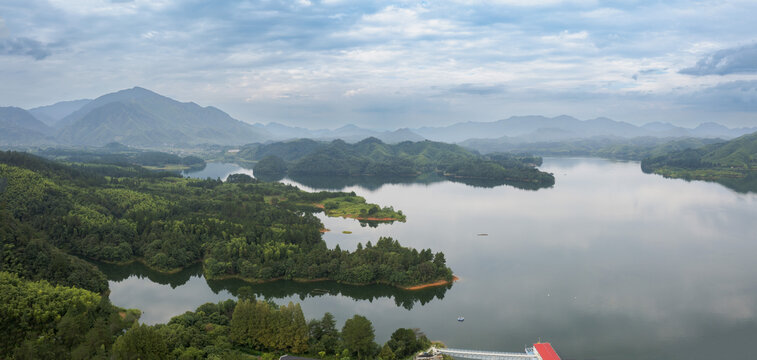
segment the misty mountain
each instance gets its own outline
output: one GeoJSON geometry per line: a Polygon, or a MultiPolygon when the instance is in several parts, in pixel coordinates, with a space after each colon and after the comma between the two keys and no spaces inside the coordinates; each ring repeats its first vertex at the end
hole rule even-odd
{"type": "Polygon", "coordinates": [[[52,137],[54,130],[36,118],[30,113],[23,109],[15,107],[0,107],[0,145],[32,145],[51,144],[56,143],[52,137]]]}
{"type": "Polygon", "coordinates": [[[80,99],[82,100],[65,101],[59,102],[52,105],[43,106],[30,109],[28,111],[36,118],[49,126],[55,126],[60,120],[83,107],[88,103],[92,101],[91,99],[80,99]]]}
{"type": "Polygon", "coordinates": [[[274,140],[289,140],[306,138],[324,141],[329,141],[339,139],[349,143],[355,143],[370,137],[374,137],[388,144],[394,144],[405,141],[421,141],[426,139],[421,136],[406,128],[390,131],[378,131],[362,128],[355,125],[349,124],[333,130],[325,129],[319,129],[313,130],[300,127],[293,127],[273,122],[265,125],[261,124],[255,124],[254,126],[269,132],[274,140]]]}
{"type": "Polygon", "coordinates": [[[271,137],[268,133],[249,124],[234,119],[223,111],[213,107],[202,107],[192,102],[183,103],[142,88],[137,87],[101,96],[88,103],[59,121],[60,132],[59,139],[63,142],[75,145],[91,145],[100,146],[114,141],[133,146],[154,147],[200,144],[204,143],[229,145],[265,141],[271,137]]]}
{"type": "Polygon", "coordinates": [[[484,154],[504,152],[533,154],[543,156],[593,156],[607,158],[631,160],[640,160],[646,157],[658,155],[671,151],[702,147],[711,144],[724,142],[724,140],[715,138],[671,137],[664,138],[647,136],[643,137],[628,138],[601,136],[570,140],[526,142],[522,141],[518,138],[482,139],[470,139],[458,144],[462,146],[484,154]]]}
{"type": "Polygon", "coordinates": [[[491,122],[465,122],[442,127],[424,127],[412,130],[416,133],[428,139],[437,141],[458,142],[476,139],[499,139],[504,143],[520,143],[547,141],[562,141],[584,139],[600,136],[608,137],[631,138],[647,136],[664,138],[671,137],[723,138],[728,139],[756,131],[757,128],[747,128],[731,129],[715,123],[705,123],[693,129],[680,127],[667,123],[656,122],[638,126],[625,122],[604,118],[585,120],[579,120],[569,116],[564,115],[552,118],[541,116],[517,116],[502,120],[491,122]]]}

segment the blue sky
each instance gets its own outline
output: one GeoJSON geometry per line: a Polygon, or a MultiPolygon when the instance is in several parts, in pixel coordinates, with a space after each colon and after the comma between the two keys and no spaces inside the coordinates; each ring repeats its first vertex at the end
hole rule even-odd
{"type": "Polygon", "coordinates": [[[492,121],[514,115],[570,115],[584,119],[602,116],[638,124],[660,120],[690,127],[704,121],[716,121],[732,126],[757,126],[757,1],[639,1],[543,0],[369,1],[313,0],[285,1],[67,0],[3,0],[0,4],[0,106],[38,107],[59,101],[94,97],[120,89],[142,86],[178,100],[216,106],[243,121],[333,128],[349,123],[375,128],[388,128],[443,125],[463,121],[492,121]]]}

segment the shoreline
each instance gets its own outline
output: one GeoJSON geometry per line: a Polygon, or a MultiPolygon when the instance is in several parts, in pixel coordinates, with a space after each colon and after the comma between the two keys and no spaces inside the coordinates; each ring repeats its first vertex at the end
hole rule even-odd
{"type": "MultiPolygon", "coordinates": [[[[341,284],[355,286],[385,285],[397,288],[402,290],[413,291],[451,284],[461,279],[453,275],[452,281],[440,280],[434,282],[409,286],[405,286],[383,282],[359,283],[352,283],[326,278],[306,279],[308,278],[298,278],[288,279],[284,278],[262,279],[246,278],[239,275],[233,275],[229,274],[216,277],[211,277],[206,274],[203,260],[199,260],[191,264],[202,263],[203,268],[202,275],[207,280],[228,280],[237,279],[252,284],[261,284],[287,280],[302,283],[309,283],[331,281],[341,284]]],[[[135,263],[139,263],[149,269],[158,273],[168,275],[172,275],[184,270],[188,267],[177,268],[165,271],[152,267],[144,262],[144,258],[136,258],[131,260],[122,262],[115,262],[93,259],[90,260],[118,266],[125,266],[135,263]]]]}
{"type": "Polygon", "coordinates": [[[404,286],[391,284],[384,282],[358,283],[353,283],[345,282],[328,278],[318,278],[314,279],[298,278],[289,279],[283,278],[265,279],[267,280],[259,279],[247,278],[237,275],[227,275],[216,277],[209,277],[203,272],[203,276],[208,280],[230,280],[235,279],[254,284],[261,284],[270,283],[278,281],[292,281],[300,283],[310,283],[332,281],[340,284],[356,286],[385,285],[408,291],[414,291],[434,287],[448,285],[460,280],[460,278],[454,275],[452,281],[443,280],[439,280],[435,282],[410,286],[404,286]]]}
{"type": "Polygon", "coordinates": [[[432,287],[441,286],[453,283],[461,279],[458,277],[453,275],[453,279],[450,281],[444,280],[440,280],[436,282],[418,285],[407,287],[401,287],[402,289],[412,291],[424,289],[432,287]]]}

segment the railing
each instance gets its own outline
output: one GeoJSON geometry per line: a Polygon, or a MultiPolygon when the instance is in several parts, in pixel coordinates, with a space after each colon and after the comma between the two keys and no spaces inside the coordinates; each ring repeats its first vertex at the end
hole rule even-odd
{"type": "Polygon", "coordinates": [[[462,358],[484,360],[539,360],[538,356],[533,354],[500,352],[475,350],[456,349],[448,348],[433,348],[432,351],[436,351],[444,354],[462,358]]]}

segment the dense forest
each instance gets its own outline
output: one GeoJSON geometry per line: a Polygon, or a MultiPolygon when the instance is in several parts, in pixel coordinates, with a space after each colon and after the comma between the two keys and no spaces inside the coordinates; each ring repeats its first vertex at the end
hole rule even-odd
{"type": "Polygon", "coordinates": [[[205,161],[200,157],[191,155],[182,157],[178,155],[156,151],[149,151],[132,148],[118,143],[110,143],[102,147],[82,148],[47,148],[39,151],[35,154],[51,159],[63,162],[82,163],[112,164],[122,166],[136,165],[150,169],[171,170],[200,170],[206,166],[205,161]]]}
{"type": "Polygon", "coordinates": [[[725,142],[717,143],[695,148],[673,151],[645,158],[641,164],[643,172],[656,173],[668,177],[689,179],[710,180],[753,179],[757,170],[757,132],[725,142]]]}
{"type": "Polygon", "coordinates": [[[254,172],[261,175],[320,176],[371,176],[394,177],[417,177],[422,174],[437,173],[447,177],[510,181],[540,184],[544,186],[554,185],[554,177],[550,174],[539,171],[536,167],[541,161],[538,157],[503,154],[483,156],[465,149],[457,145],[430,141],[412,142],[408,141],[393,145],[386,144],[375,138],[368,138],[354,144],[349,144],[340,140],[324,143],[306,139],[267,144],[254,144],[243,147],[228,160],[246,162],[256,162],[254,172]]]}
{"type": "Polygon", "coordinates": [[[152,173],[148,177],[111,165],[67,166],[23,153],[1,152],[0,157],[0,206],[4,212],[2,229],[19,235],[3,238],[3,269],[13,267],[16,273],[40,274],[45,270],[53,276],[49,280],[97,291],[102,290],[102,277],[88,277],[89,267],[58,251],[56,247],[69,253],[96,260],[119,263],[139,261],[159,271],[172,272],[197,262],[202,262],[205,274],[210,279],[236,277],[251,281],[266,281],[280,279],[327,279],[356,284],[384,283],[399,286],[408,286],[452,278],[451,270],[446,266],[444,254],[405,248],[393,239],[383,238],[351,252],[327,248],[319,233],[323,226],[312,212],[323,210],[313,205],[331,199],[361,199],[353,193],[308,193],[289,185],[259,182],[245,175],[230,177],[229,181],[187,179],[171,173],[152,173]],[[63,259],[47,265],[35,262],[28,246],[46,249],[50,257],[63,259]],[[59,271],[66,268],[78,271],[59,271]]]}
{"type": "Polygon", "coordinates": [[[275,359],[284,354],[300,354],[319,359],[371,359],[394,360],[410,358],[414,353],[428,348],[432,343],[418,330],[398,328],[381,348],[376,344],[372,322],[359,314],[346,320],[341,330],[337,329],[335,318],[328,312],[320,319],[306,320],[299,304],[290,303],[280,306],[272,302],[257,300],[246,291],[241,291],[240,301],[228,300],[216,304],[206,303],[195,310],[172,318],[168,323],[151,326],[138,323],[140,311],[123,309],[112,305],[107,297],[87,290],[59,285],[55,286],[44,280],[31,281],[3,271],[0,277],[0,357],[14,359],[275,359]]]}

